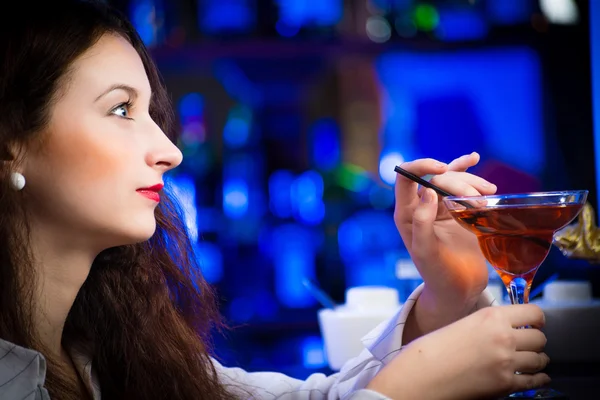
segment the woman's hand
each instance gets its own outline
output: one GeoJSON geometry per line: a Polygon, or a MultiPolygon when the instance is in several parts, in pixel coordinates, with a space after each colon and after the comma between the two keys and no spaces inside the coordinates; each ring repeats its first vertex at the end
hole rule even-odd
{"type": "MultiPolygon", "coordinates": [[[[396,203],[394,220],[406,247],[424,281],[424,289],[407,322],[404,335],[404,343],[443,326],[467,315],[472,309],[488,282],[488,271],[485,259],[480,249],[476,236],[459,225],[451,216],[444,205],[433,190],[421,188],[414,182],[398,174],[395,187],[396,203]]],[[[402,164],[403,168],[418,176],[434,175],[430,182],[457,196],[466,195],[488,195],[496,192],[496,186],[479,177],[464,171],[478,163],[480,157],[476,152],[445,164],[433,159],[421,159],[402,164]]]]}
{"type": "Polygon", "coordinates": [[[489,398],[540,387],[549,383],[550,379],[546,374],[539,372],[547,366],[549,359],[543,352],[547,337],[539,330],[544,324],[544,315],[541,309],[534,305],[528,304],[484,308],[460,320],[416,340],[406,347],[376,375],[367,387],[393,399],[415,399],[432,400],[459,399],[463,400],[489,398]],[[532,329],[514,329],[529,324],[532,329]]]}
{"type": "MultiPolygon", "coordinates": [[[[457,223],[450,215],[433,190],[417,190],[419,185],[398,174],[395,188],[396,202],[394,220],[406,247],[424,280],[426,286],[441,296],[448,297],[458,296],[465,297],[479,296],[488,283],[488,272],[486,263],[475,236],[457,223]]],[[[478,164],[479,154],[473,153],[457,159],[447,165],[432,159],[421,159],[402,164],[403,168],[418,176],[433,175],[432,183],[457,196],[470,195],[488,195],[496,192],[496,187],[482,178],[465,172],[468,168],[478,164]]]]}

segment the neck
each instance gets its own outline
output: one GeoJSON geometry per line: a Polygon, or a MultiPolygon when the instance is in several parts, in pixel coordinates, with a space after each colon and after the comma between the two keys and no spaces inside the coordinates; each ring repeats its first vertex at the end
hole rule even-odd
{"type": "Polygon", "coordinates": [[[68,314],[81,287],[89,274],[92,263],[98,252],[84,250],[83,246],[74,246],[72,241],[67,240],[56,235],[43,235],[38,231],[33,230],[31,238],[33,258],[38,279],[35,294],[34,323],[38,339],[45,348],[57,358],[63,358],[64,354],[61,343],[64,326],[68,314]]]}

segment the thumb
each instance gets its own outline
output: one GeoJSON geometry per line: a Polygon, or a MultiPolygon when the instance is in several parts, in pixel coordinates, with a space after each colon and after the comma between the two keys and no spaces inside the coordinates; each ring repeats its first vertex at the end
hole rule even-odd
{"type": "Polygon", "coordinates": [[[434,230],[434,221],[436,220],[438,207],[437,194],[431,189],[427,189],[423,191],[419,204],[413,212],[413,222],[412,243],[413,257],[417,258],[420,262],[427,264],[427,260],[437,256],[437,239],[434,230]]]}

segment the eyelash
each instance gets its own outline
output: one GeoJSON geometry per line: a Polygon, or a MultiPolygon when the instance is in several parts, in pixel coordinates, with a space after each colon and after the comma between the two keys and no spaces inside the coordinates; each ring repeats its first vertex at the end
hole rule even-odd
{"type": "Polygon", "coordinates": [[[115,115],[121,118],[123,118],[129,120],[133,120],[133,118],[116,114],[115,111],[121,108],[127,109],[126,110],[128,115],[130,112],[130,110],[132,106],[132,102],[133,101],[129,100],[128,101],[121,103],[116,106],[111,110],[111,114],[115,115]]]}

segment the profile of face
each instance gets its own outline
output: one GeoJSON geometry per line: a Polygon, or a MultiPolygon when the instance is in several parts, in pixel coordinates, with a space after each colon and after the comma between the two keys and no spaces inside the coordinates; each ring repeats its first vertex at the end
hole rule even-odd
{"type": "Polygon", "coordinates": [[[43,140],[39,146],[26,150],[19,170],[26,178],[27,184],[22,194],[35,229],[70,246],[94,246],[100,251],[106,248],[143,241],[151,237],[155,230],[156,186],[163,183],[163,174],[181,163],[183,154],[169,139],[150,116],[151,87],[141,59],[135,50],[126,39],[114,34],[106,34],[72,64],[70,74],[59,91],[50,111],[50,122],[42,134],[43,140]]]}

